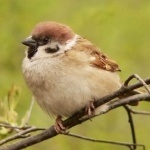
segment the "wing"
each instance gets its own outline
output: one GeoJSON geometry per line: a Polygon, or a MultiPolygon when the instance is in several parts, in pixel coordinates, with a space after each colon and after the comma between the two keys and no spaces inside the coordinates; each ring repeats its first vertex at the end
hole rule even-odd
{"type": "Polygon", "coordinates": [[[95,46],[89,41],[80,37],[79,37],[77,41],[79,44],[78,43],[76,48],[75,46],[75,49],[79,49],[78,50],[86,53],[90,55],[91,57],[90,62],[92,66],[103,69],[109,71],[115,72],[116,71],[122,71],[119,68],[118,64],[114,61],[112,60],[104,54],[95,46]]]}

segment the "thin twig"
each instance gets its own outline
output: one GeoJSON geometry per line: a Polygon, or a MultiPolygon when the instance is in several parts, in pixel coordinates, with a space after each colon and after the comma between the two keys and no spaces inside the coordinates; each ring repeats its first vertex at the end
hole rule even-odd
{"type": "Polygon", "coordinates": [[[25,130],[29,128],[31,128],[31,126],[25,126],[21,127],[17,126],[14,126],[10,124],[8,124],[4,123],[6,124],[2,123],[1,122],[0,127],[10,128],[11,129],[25,130]]]}
{"type": "Polygon", "coordinates": [[[64,135],[77,138],[89,141],[94,142],[104,143],[116,145],[121,146],[125,146],[133,148],[131,147],[136,146],[138,146],[143,148],[143,150],[145,150],[145,146],[141,144],[136,144],[121,142],[112,141],[104,140],[100,140],[87,137],[75,134],[71,133],[63,133],[63,135],[64,135]]]}
{"type": "Polygon", "coordinates": [[[129,109],[131,113],[135,114],[146,115],[150,115],[150,112],[144,111],[134,110],[130,107],[128,105],[128,109],[129,109]]]}
{"type": "Polygon", "coordinates": [[[128,86],[128,83],[134,78],[135,78],[142,83],[145,88],[150,95],[150,88],[149,87],[141,77],[136,74],[131,75],[126,81],[125,80],[124,86],[128,86]]]}
{"type": "Polygon", "coordinates": [[[130,120],[128,120],[130,125],[132,138],[133,142],[135,145],[133,145],[133,149],[136,149],[137,142],[136,141],[136,137],[134,125],[133,119],[131,114],[130,110],[129,110],[127,105],[122,106],[124,107],[128,115],[128,119],[130,120]]]}
{"type": "Polygon", "coordinates": [[[35,132],[33,131],[45,130],[43,128],[31,127],[23,131],[19,132],[16,134],[7,138],[5,138],[5,139],[0,141],[0,146],[13,140],[21,138],[26,138],[31,135],[23,136],[26,135],[28,133],[35,132]]]}
{"type": "Polygon", "coordinates": [[[110,104],[109,103],[109,107],[111,107],[111,109],[114,109],[120,106],[131,103],[132,102],[142,101],[146,101],[150,102],[150,95],[147,93],[142,93],[144,94],[139,94],[135,95],[125,98],[121,99],[117,101],[115,101],[110,104]]]}

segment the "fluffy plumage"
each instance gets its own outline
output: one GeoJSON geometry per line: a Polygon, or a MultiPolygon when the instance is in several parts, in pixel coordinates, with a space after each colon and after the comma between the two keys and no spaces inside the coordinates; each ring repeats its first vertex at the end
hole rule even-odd
{"type": "Polygon", "coordinates": [[[93,101],[113,92],[120,88],[121,85],[119,77],[117,73],[120,70],[117,64],[100,51],[98,48],[89,41],[74,33],[68,26],[64,25],[54,22],[43,22],[36,25],[32,32],[30,37],[26,39],[23,43],[29,47],[26,53],[26,56],[23,61],[23,74],[26,82],[33,94],[41,108],[45,110],[49,115],[62,116],[71,116],[82,108],[89,104],[90,101],[93,101]],[[29,51],[33,55],[29,58],[29,51]]]}

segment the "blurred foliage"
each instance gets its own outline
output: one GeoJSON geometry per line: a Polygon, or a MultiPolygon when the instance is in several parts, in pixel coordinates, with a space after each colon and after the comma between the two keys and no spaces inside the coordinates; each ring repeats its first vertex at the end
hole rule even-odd
{"type": "MultiPolygon", "coordinates": [[[[149,58],[150,54],[150,0],[68,0],[33,0],[35,1],[28,0],[24,1],[18,0],[0,0],[0,25],[1,29],[0,38],[0,57],[0,96],[4,98],[10,86],[14,83],[22,87],[23,91],[17,109],[19,113],[18,117],[22,118],[22,116],[28,108],[30,103],[31,95],[26,86],[23,80],[21,70],[21,65],[24,54],[25,47],[20,42],[29,35],[34,25],[39,22],[47,20],[51,20],[61,22],[67,24],[72,27],[74,31],[90,40],[98,46],[109,56],[118,62],[122,71],[120,74],[122,81],[126,79],[130,74],[136,73],[144,78],[149,76],[150,72],[149,58]]],[[[91,122],[87,123],[73,129],[72,130],[78,133],[102,139],[108,139],[126,141],[130,141],[130,135],[126,115],[122,109],[119,109],[108,114],[95,119],[91,122]]],[[[38,150],[43,149],[48,150],[49,148],[57,150],[62,149],[68,150],[72,148],[77,144],[79,149],[93,150],[102,149],[116,149],[116,147],[111,145],[90,143],[83,141],[66,137],[61,136],[44,142],[27,149],[32,150],[38,150]]],[[[150,127],[147,125],[150,124],[150,117],[142,116],[135,116],[136,128],[139,142],[147,145],[147,149],[150,149],[149,140],[149,135],[150,127]]],[[[49,118],[41,111],[37,105],[35,105],[31,119],[31,123],[39,126],[43,126],[47,127],[55,121],[49,118]]],[[[145,109],[149,110],[150,106],[146,104],[141,104],[139,109],[145,109]]],[[[124,150],[126,148],[119,148],[120,150],[124,150]]]]}
{"type": "MultiPolygon", "coordinates": [[[[17,87],[13,85],[8,92],[7,96],[3,99],[1,97],[0,102],[0,123],[9,124],[13,126],[19,125],[17,123],[18,116],[18,113],[16,111],[16,107],[18,103],[19,98],[18,100],[18,98],[20,93],[20,88],[17,87]]],[[[0,127],[0,140],[1,138],[1,137],[5,136],[13,130],[4,127],[0,127]]]]}

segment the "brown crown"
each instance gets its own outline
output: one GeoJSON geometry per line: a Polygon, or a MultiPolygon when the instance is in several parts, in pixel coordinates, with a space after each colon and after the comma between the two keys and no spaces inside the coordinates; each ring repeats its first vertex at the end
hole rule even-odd
{"type": "Polygon", "coordinates": [[[43,37],[51,38],[53,40],[61,42],[59,43],[64,43],[68,40],[72,38],[73,38],[74,34],[70,27],[67,26],[59,23],[48,21],[46,22],[42,22],[36,25],[32,32],[32,36],[37,39],[40,38],[45,38],[43,37]]]}

